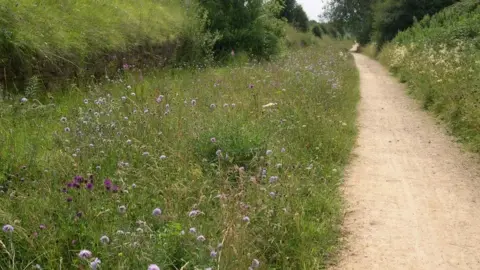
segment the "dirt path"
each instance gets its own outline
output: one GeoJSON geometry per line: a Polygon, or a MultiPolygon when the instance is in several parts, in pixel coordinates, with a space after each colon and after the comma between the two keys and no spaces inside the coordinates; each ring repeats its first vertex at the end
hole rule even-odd
{"type": "Polygon", "coordinates": [[[360,54],[353,54],[360,72],[362,100],[359,106],[359,126],[360,132],[353,162],[347,172],[347,178],[344,186],[348,209],[345,218],[345,225],[347,245],[344,255],[336,269],[480,269],[480,170],[479,160],[474,156],[463,153],[460,149],[435,121],[430,115],[420,109],[419,105],[406,95],[404,87],[393,79],[380,64],[360,54]]]}

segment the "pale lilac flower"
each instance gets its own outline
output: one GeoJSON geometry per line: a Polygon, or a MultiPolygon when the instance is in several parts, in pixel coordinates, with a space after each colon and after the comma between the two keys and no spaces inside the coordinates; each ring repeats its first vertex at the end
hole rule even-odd
{"type": "Polygon", "coordinates": [[[110,241],[109,237],[105,235],[100,238],[100,242],[103,244],[108,244],[110,241]]]}
{"type": "Polygon", "coordinates": [[[63,130],[66,132],[70,132],[71,131],[69,127],[67,127],[63,130]]]}
{"type": "Polygon", "coordinates": [[[6,224],[8,225],[4,225],[2,229],[3,231],[7,233],[8,231],[8,233],[12,233],[14,231],[14,227],[12,225],[6,224]]]}
{"type": "Polygon", "coordinates": [[[28,99],[24,97],[22,98],[21,98],[20,102],[23,103],[29,102],[28,101],[28,99]]]}
{"type": "Polygon", "coordinates": [[[221,156],[222,151],[220,149],[216,151],[216,155],[219,156],[221,156]]]}
{"type": "Polygon", "coordinates": [[[223,106],[224,108],[228,108],[229,106],[229,104],[225,103],[223,106]]]}
{"type": "Polygon", "coordinates": [[[73,152],[72,157],[77,157],[77,155],[78,154],[74,153],[73,152]]]}
{"type": "Polygon", "coordinates": [[[162,214],[162,210],[160,208],[156,208],[152,211],[152,215],[156,216],[160,216],[162,214]]]}
{"type": "Polygon", "coordinates": [[[93,260],[90,264],[90,268],[93,270],[97,270],[97,269],[100,265],[101,264],[101,260],[97,258],[95,258],[94,261],[93,260]]]}
{"type": "Polygon", "coordinates": [[[223,243],[219,243],[217,246],[218,251],[219,250],[223,248],[223,243]]]}
{"type": "Polygon", "coordinates": [[[201,212],[202,211],[197,210],[193,210],[189,212],[189,217],[194,217],[198,216],[201,212]]]}
{"type": "Polygon", "coordinates": [[[164,96],[163,95],[159,95],[156,99],[157,104],[158,103],[161,103],[164,98],[164,96]]]}
{"type": "Polygon", "coordinates": [[[160,160],[164,160],[168,157],[165,155],[161,155],[160,158],[160,160]]]}
{"type": "Polygon", "coordinates": [[[216,108],[216,105],[215,104],[211,104],[210,106],[210,110],[211,108],[212,110],[216,108]]]}
{"type": "Polygon", "coordinates": [[[180,235],[185,235],[185,231],[183,229],[180,233],[180,235]]]}
{"type": "Polygon", "coordinates": [[[117,230],[116,234],[119,235],[123,235],[126,233],[122,230],[117,230]]]}
{"type": "Polygon", "coordinates": [[[78,255],[78,257],[82,259],[86,259],[91,258],[92,254],[92,252],[88,250],[81,250],[78,255]]]}
{"type": "Polygon", "coordinates": [[[274,153],[273,152],[272,150],[267,150],[266,153],[266,155],[270,155],[274,153]]]}
{"type": "Polygon", "coordinates": [[[150,111],[148,109],[144,109],[144,114],[146,114],[150,111]]]}
{"type": "Polygon", "coordinates": [[[122,96],[121,99],[122,101],[126,101],[127,97],[126,96],[122,96]]]}
{"type": "Polygon", "coordinates": [[[160,267],[155,264],[151,264],[148,266],[148,270],[160,270],[160,267]]]}
{"type": "Polygon", "coordinates": [[[136,232],[140,233],[140,234],[144,232],[145,231],[141,228],[137,228],[136,231],[136,232]]]}
{"type": "Polygon", "coordinates": [[[60,120],[62,122],[66,122],[67,120],[67,118],[65,117],[61,117],[60,120]]]}
{"type": "Polygon", "coordinates": [[[149,156],[149,152],[143,152],[142,155],[145,156],[149,156]]]}
{"type": "Polygon", "coordinates": [[[191,234],[195,234],[197,231],[195,227],[193,227],[189,229],[189,231],[191,234]]]}
{"type": "Polygon", "coordinates": [[[250,218],[248,216],[244,216],[242,219],[242,221],[249,223],[250,222],[250,218]]]}
{"type": "Polygon", "coordinates": [[[276,194],[275,192],[270,192],[269,195],[273,198],[275,198],[276,194]]]}
{"type": "Polygon", "coordinates": [[[197,237],[197,241],[203,242],[207,239],[202,235],[201,235],[197,237]]]}
{"type": "Polygon", "coordinates": [[[39,264],[35,264],[37,265],[34,265],[34,269],[41,270],[42,270],[42,268],[39,264]]]}
{"type": "Polygon", "coordinates": [[[213,143],[217,143],[215,142],[217,141],[215,137],[213,137],[209,140],[213,143]]]}
{"type": "Polygon", "coordinates": [[[278,176],[272,176],[269,178],[269,182],[271,183],[274,183],[278,181],[278,176]]]}
{"type": "Polygon", "coordinates": [[[197,101],[194,99],[191,100],[191,105],[194,106],[196,105],[197,101]]]}
{"type": "Polygon", "coordinates": [[[88,104],[89,102],[89,100],[88,99],[84,99],[83,103],[84,101],[84,104],[88,104]]]}
{"type": "Polygon", "coordinates": [[[43,224],[42,224],[38,227],[42,230],[46,229],[46,226],[43,224]]]}
{"type": "Polygon", "coordinates": [[[131,143],[132,145],[132,140],[129,139],[125,142],[130,145],[131,143]]]}
{"type": "Polygon", "coordinates": [[[281,150],[282,153],[286,152],[286,150],[287,149],[283,148],[281,150]]]}
{"type": "Polygon", "coordinates": [[[260,265],[260,263],[258,259],[254,259],[252,262],[251,267],[254,269],[258,268],[260,265]]]}
{"type": "Polygon", "coordinates": [[[218,253],[214,250],[213,249],[210,253],[210,257],[215,258],[216,258],[218,253]]]}
{"type": "Polygon", "coordinates": [[[232,108],[235,108],[236,106],[235,102],[234,104],[233,102],[231,105],[232,108]]]}
{"type": "Polygon", "coordinates": [[[276,163],[276,168],[279,169],[283,166],[281,165],[283,164],[279,163],[277,165],[276,163]]]}
{"type": "Polygon", "coordinates": [[[118,211],[122,214],[126,212],[127,208],[127,207],[123,205],[118,207],[118,211]]]}
{"type": "Polygon", "coordinates": [[[136,188],[137,186],[134,182],[132,185],[132,188],[136,188]]]}
{"type": "Polygon", "coordinates": [[[94,144],[88,144],[90,145],[88,146],[93,148],[94,146],[94,144]]]}

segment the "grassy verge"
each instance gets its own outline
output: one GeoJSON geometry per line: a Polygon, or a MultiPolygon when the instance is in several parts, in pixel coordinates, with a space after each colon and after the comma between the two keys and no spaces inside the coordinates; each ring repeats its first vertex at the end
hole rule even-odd
{"type": "Polygon", "coordinates": [[[101,261],[101,269],[147,269],[149,264],[156,264],[165,269],[245,269],[260,262],[259,269],[321,269],[334,256],[338,246],[341,200],[338,188],[356,133],[355,121],[358,92],[358,76],[350,55],[330,44],[297,51],[271,63],[252,63],[247,65],[195,71],[175,70],[154,73],[141,78],[134,69],[104,84],[92,84],[86,89],[68,89],[67,94],[0,104],[0,221],[7,225],[1,235],[0,269],[27,269],[38,264],[44,269],[84,269],[98,257],[101,261]],[[88,258],[80,258],[79,253],[85,249],[94,253],[88,258]]]}
{"type": "Polygon", "coordinates": [[[399,34],[393,42],[386,45],[379,56],[380,61],[386,65],[405,82],[409,85],[409,90],[413,96],[422,101],[425,108],[434,112],[448,124],[454,134],[472,151],[480,152],[480,94],[479,90],[480,82],[480,32],[480,5],[478,1],[469,0],[460,2],[430,18],[426,18],[408,30],[399,34]]]}
{"type": "MultiPolygon", "coordinates": [[[[11,83],[37,75],[56,77],[62,75],[66,77],[79,76],[82,72],[88,75],[98,72],[105,74],[105,66],[97,67],[99,63],[115,61],[111,58],[117,53],[132,52],[142,45],[142,51],[146,51],[176,37],[183,22],[183,12],[177,1],[166,0],[161,2],[152,0],[126,1],[122,0],[100,1],[83,0],[73,1],[43,1],[25,0],[21,1],[5,0],[0,3],[0,81],[7,81],[11,83]]],[[[21,85],[9,85],[12,92],[16,89],[23,90],[21,85]]],[[[114,69],[121,66],[124,55],[119,54],[118,64],[114,69]]]]}

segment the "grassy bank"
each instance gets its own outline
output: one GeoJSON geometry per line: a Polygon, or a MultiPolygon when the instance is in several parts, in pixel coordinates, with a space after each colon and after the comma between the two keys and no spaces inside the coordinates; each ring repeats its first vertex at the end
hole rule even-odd
{"type": "Polygon", "coordinates": [[[338,187],[355,138],[355,109],[358,98],[358,76],[351,57],[332,43],[296,51],[270,63],[260,63],[196,71],[172,70],[140,76],[134,68],[119,77],[81,89],[73,88],[52,96],[0,104],[0,221],[6,225],[1,235],[0,269],[29,269],[37,264],[44,269],[84,269],[98,257],[101,261],[101,269],[145,269],[153,263],[165,269],[245,269],[260,262],[259,269],[321,269],[335,254],[338,244],[341,203],[338,187]],[[78,256],[82,249],[92,251],[92,257],[85,259],[78,256]]]}
{"type": "Polygon", "coordinates": [[[106,63],[115,62],[114,70],[122,65],[122,58],[128,56],[121,53],[133,52],[137,48],[142,47],[142,51],[154,51],[155,47],[176,37],[183,22],[183,12],[177,1],[164,0],[160,2],[153,0],[125,1],[121,0],[103,1],[80,0],[76,1],[40,1],[26,0],[22,1],[4,0],[0,4],[0,81],[8,81],[11,92],[23,90],[22,81],[36,75],[47,78],[60,76],[69,77],[85,74],[106,73],[106,63]],[[113,59],[116,55],[120,59],[113,59]]]}
{"type": "Polygon", "coordinates": [[[389,67],[400,79],[408,84],[410,93],[422,102],[425,108],[432,111],[447,123],[453,133],[473,151],[480,152],[480,89],[480,2],[473,0],[466,0],[448,8],[432,17],[427,17],[408,30],[399,34],[394,41],[385,46],[379,56],[380,61],[389,67]]]}

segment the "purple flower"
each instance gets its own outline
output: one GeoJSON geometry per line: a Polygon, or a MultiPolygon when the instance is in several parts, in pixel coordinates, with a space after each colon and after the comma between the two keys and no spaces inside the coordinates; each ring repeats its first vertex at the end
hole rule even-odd
{"type": "Polygon", "coordinates": [[[152,211],[152,215],[156,216],[160,216],[162,214],[162,210],[160,208],[156,208],[152,211]]]}
{"type": "Polygon", "coordinates": [[[215,258],[216,258],[218,253],[214,250],[213,249],[210,253],[210,257],[215,258]]]}
{"type": "Polygon", "coordinates": [[[274,153],[273,152],[272,150],[267,150],[266,153],[266,155],[270,155],[274,153]]]}
{"type": "Polygon", "coordinates": [[[6,224],[8,225],[4,225],[2,228],[3,231],[7,233],[12,233],[14,231],[14,227],[12,225],[6,224]]]}
{"type": "Polygon", "coordinates": [[[213,143],[216,143],[217,141],[215,137],[213,137],[209,140],[213,143]]]}
{"type": "Polygon", "coordinates": [[[73,200],[73,198],[72,197],[68,197],[67,200],[67,202],[72,202],[73,200]]]}
{"type": "Polygon", "coordinates": [[[38,227],[42,230],[46,229],[46,226],[43,224],[42,224],[38,227]]]}
{"type": "Polygon", "coordinates": [[[249,86],[250,89],[253,89],[254,87],[253,83],[252,85],[251,83],[249,86]]]}
{"type": "Polygon", "coordinates": [[[114,193],[117,193],[119,191],[119,187],[116,185],[114,185],[112,189],[113,194],[114,193]]]}
{"type": "Polygon", "coordinates": [[[202,242],[203,242],[207,239],[202,235],[201,235],[197,237],[197,241],[202,242]]]}
{"type": "Polygon", "coordinates": [[[86,259],[91,258],[92,254],[92,252],[88,250],[81,250],[78,255],[78,257],[82,259],[86,259]]]}
{"type": "Polygon", "coordinates": [[[128,70],[130,66],[126,63],[124,65],[123,63],[123,68],[124,70],[128,70]]]}
{"type": "Polygon", "coordinates": [[[148,270],[160,270],[160,267],[155,264],[151,264],[148,266],[148,270]]]}
{"type": "Polygon", "coordinates": [[[101,260],[97,258],[95,258],[94,261],[93,260],[90,264],[90,268],[93,270],[96,270],[99,266],[101,264],[101,260]]]}
{"type": "Polygon", "coordinates": [[[86,186],[87,189],[89,190],[93,190],[93,183],[88,183],[86,186]]]}
{"type": "Polygon", "coordinates": [[[164,98],[164,96],[163,95],[159,95],[156,99],[157,104],[158,103],[161,103],[164,98]]]}
{"type": "Polygon", "coordinates": [[[110,190],[112,187],[112,182],[111,180],[107,178],[107,179],[104,180],[104,185],[106,189],[106,190],[110,190]]]}
{"type": "Polygon", "coordinates": [[[260,263],[258,259],[254,259],[252,262],[251,267],[254,269],[258,268],[260,265],[260,263]]]}
{"type": "Polygon", "coordinates": [[[269,180],[270,183],[274,183],[278,181],[278,176],[271,176],[269,180]]]}
{"type": "Polygon", "coordinates": [[[250,218],[248,216],[244,216],[242,219],[242,221],[249,223],[250,222],[250,218]]]}
{"type": "Polygon", "coordinates": [[[189,217],[194,217],[198,216],[201,212],[202,211],[197,210],[193,210],[189,212],[189,217]]]}
{"type": "Polygon", "coordinates": [[[25,103],[29,100],[28,99],[24,97],[23,98],[22,97],[20,101],[21,103],[25,103]]]}
{"type": "Polygon", "coordinates": [[[270,192],[269,195],[273,198],[277,197],[276,196],[276,193],[274,192],[270,192]]]}
{"type": "Polygon", "coordinates": [[[81,176],[75,176],[74,178],[74,182],[79,184],[84,182],[84,178],[81,176]]]}
{"type": "Polygon", "coordinates": [[[197,232],[196,228],[193,227],[189,229],[189,231],[191,234],[195,234],[197,232]]]}

